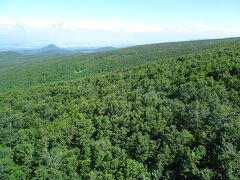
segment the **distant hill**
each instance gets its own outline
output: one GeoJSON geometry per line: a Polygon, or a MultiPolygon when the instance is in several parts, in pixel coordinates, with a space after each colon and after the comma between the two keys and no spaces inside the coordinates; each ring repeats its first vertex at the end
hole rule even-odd
{"type": "Polygon", "coordinates": [[[72,48],[64,47],[66,48],[61,48],[54,44],[50,44],[41,48],[27,49],[22,49],[18,50],[14,49],[10,51],[12,51],[23,54],[24,55],[45,55],[67,55],[71,54],[82,53],[87,54],[85,53],[101,52],[110,51],[116,49],[115,47],[78,47],[72,48]]]}
{"type": "MultiPolygon", "coordinates": [[[[55,53],[58,52],[62,52],[62,49],[54,45],[49,45],[38,50],[43,53],[32,55],[24,55],[19,62],[25,62],[17,64],[15,63],[11,64],[15,58],[12,58],[8,65],[4,68],[0,68],[0,92],[17,88],[24,88],[42,84],[76,79],[88,76],[92,76],[97,74],[130,68],[142,65],[149,64],[161,61],[165,59],[174,58],[206,51],[212,50],[217,48],[226,47],[234,45],[240,45],[240,38],[226,38],[228,39],[204,40],[192,41],[164,43],[138,46],[113,50],[106,50],[103,52],[90,53],[86,54],[82,52],[75,52],[74,54],[68,53],[55,53]]],[[[2,66],[1,62],[0,66],[2,66]]]]}
{"type": "Polygon", "coordinates": [[[24,61],[23,57],[22,59],[23,56],[19,53],[11,51],[8,51],[4,52],[0,52],[0,67],[2,67],[6,66],[20,63],[24,61]]]}
{"type": "Polygon", "coordinates": [[[43,53],[56,52],[60,52],[64,50],[62,49],[57,46],[53,44],[50,44],[40,49],[39,52],[43,53]]]}
{"type": "Polygon", "coordinates": [[[68,53],[68,50],[61,48],[53,44],[50,44],[46,46],[39,49],[34,49],[20,50],[16,52],[18,52],[25,55],[45,55],[60,54],[64,54],[68,53]]]}
{"type": "Polygon", "coordinates": [[[56,54],[66,54],[71,52],[66,49],[61,48],[53,44],[50,44],[42,48],[37,51],[37,54],[43,55],[56,54]]]}
{"type": "Polygon", "coordinates": [[[103,47],[83,48],[61,48],[57,46],[54,44],[50,44],[48,45],[38,49],[20,50],[2,51],[0,51],[0,68],[11,66],[19,64],[23,64],[35,62],[39,62],[51,59],[59,58],[61,59],[66,56],[69,56],[75,54],[86,54],[98,52],[103,52],[110,51],[116,49],[113,47],[103,47]]]}

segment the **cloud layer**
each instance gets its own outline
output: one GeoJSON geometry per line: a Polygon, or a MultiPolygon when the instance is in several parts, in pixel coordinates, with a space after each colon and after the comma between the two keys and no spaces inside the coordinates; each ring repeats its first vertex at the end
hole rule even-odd
{"type": "MultiPolygon", "coordinates": [[[[192,39],[211,38],[229,36],[240,36],[240,27],[213,27],[208,24],[203,23],[187,24],[182,23],[178,24],[165,24],[157,23],[153,24],[149,23],[133,22],[116,18],[105,20],[81,19],[66,20],[52,19],[19,18],[18,19],[0,15],[0,36],[4,36],[5,40],[13,38],[32,41],[40,41],[43,37],[49,41],[56,41],[61,39],[62,43],[71,42],[77,42],[106,43],[124,43],[124,42],[132,44],[137,43],[148,43],[165,41],[165,36],[175,37],[175,40],[181,39],[183,40],[192,39]],[[22,39],[16,36],[23,35],[22,39]]],[[[168,41],[172,41],[170,37],[168,41]]]]}
{"type": "Polygon", "coordinates": [[[170,25],[154,24],[138,23],[125,21],[118,19],[113,19],[102,21],[98,21],[90,19],[79,19],[68,21],[59,20],[53,19],[33,19],[29,18],[19,19],[15,19],[8,17],[4,16],[0,16],[0,22],[1,30],[14,30],[14,28],[21,27],[25,28],[26,31],[31,30],[31,31],[36,30],[34,31],[48,30],[71,31],[76,31],[84,29],[87,30],[102,31],[106,31],[124,33],[142,33],[165,32],[183,32],[206,31],[210,30],[209,26],[205,24],[200,23],[194,24],[188,24],[170,25]]]}

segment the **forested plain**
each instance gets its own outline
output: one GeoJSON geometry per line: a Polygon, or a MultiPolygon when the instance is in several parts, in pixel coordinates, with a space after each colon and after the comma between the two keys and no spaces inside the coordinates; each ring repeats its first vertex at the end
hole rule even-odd
{"type": "MultiPolygon", "coordinates": [[[[117,57],[114,61],[109,61],[109,67],[106,62],[95,71],[101,71],[79,78],[68,78],[64,81],[45,84],[36,82],[33,86],[24,89],[18,84],[11,89],[5,80],[8,91],[3,91],[0,96],[0,179],[223,179],[240,179],[240,44],[239,39],[229,39],[224,41],[211,41],[205,42],[204,48],[200,48],[202,41],[190,42],[192,49],[185,53],[181,50],[175,52],[170,43],[167,55],[162,56],[149,50],[155,45],[137,47],[98,54],[89,54],[87,59],[92,56],[108,57],[109,53],[117,57]],[[138,62],[134,56],[120,63],[127,51],[133,51],[140,47],[142,55],[138,62]],[[122,66],[126,61],[126,67],[131,64],[129,69],[122,66]],[[102,71],[103,66],[108,70],[102,71]],[[171,55],[174,51],[176,55],[171,55]]],[[[52,67],[56,61],[52,61],[49,66],[52,67]]],[[[69,63],[78,62],[75,59],[69,63]]]]}

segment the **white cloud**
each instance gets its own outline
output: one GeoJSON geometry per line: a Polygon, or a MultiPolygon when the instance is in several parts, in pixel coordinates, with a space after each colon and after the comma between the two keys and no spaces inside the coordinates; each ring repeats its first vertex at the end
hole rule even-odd
{"type": "Polygon", "coordinates": [[[18,26],[25,27],[23,28],[27,31],[68,31],[88,30],[95,31],[103,31],[123,33],[151,33],[182,32],[186,33],[189,32],[204,32],[212,30],[208,25],[203,23],[189,24],[165,25],[158,23],[154,24],[142,23],[138,23],[126,21],[119,19],[113,19],[101,21],[98,21],[90,19],[77,19],[68,21],[52,19],[41,19],[25,18],[15,19],[5,16],[0,16],[0,25],[2,29],[8,30],[12,29],[13,30],[18,26]]]}
{"type": "Polygon", "coordinates": [[[20,42],[28,44],[36,43],[47,43],[68,44],[89,44],[93,45],[125,44],[140,44],[173,41],[196,39],[217,38],[233,36],[240,36],[240,26],[230,27],[213,26],[205,23],[185,24],[182,23],[176,24],[149,23],[133,22],[119,18],[111,18],[107,20],[102,20],[98,21],[93,19],[74,19],[70,20],[48,19],[24,18],[13,18],[6,16],[0,15],[0,33],[1,43],[11,43],[20,42]]]}

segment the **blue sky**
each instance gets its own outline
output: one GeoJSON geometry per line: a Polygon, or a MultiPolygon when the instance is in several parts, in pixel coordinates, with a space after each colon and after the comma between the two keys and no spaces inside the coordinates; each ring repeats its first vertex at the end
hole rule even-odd
{"type": "Polygon", "coordinates": [[[54,43],[61,46],[94,46],[117,45],[141,44],[174,41],[213,38],[240,36],[240,0],[203,0],[199,1],[187,0],[0,0],[0,46],[41,46],[50,43],[54,43]]]}

